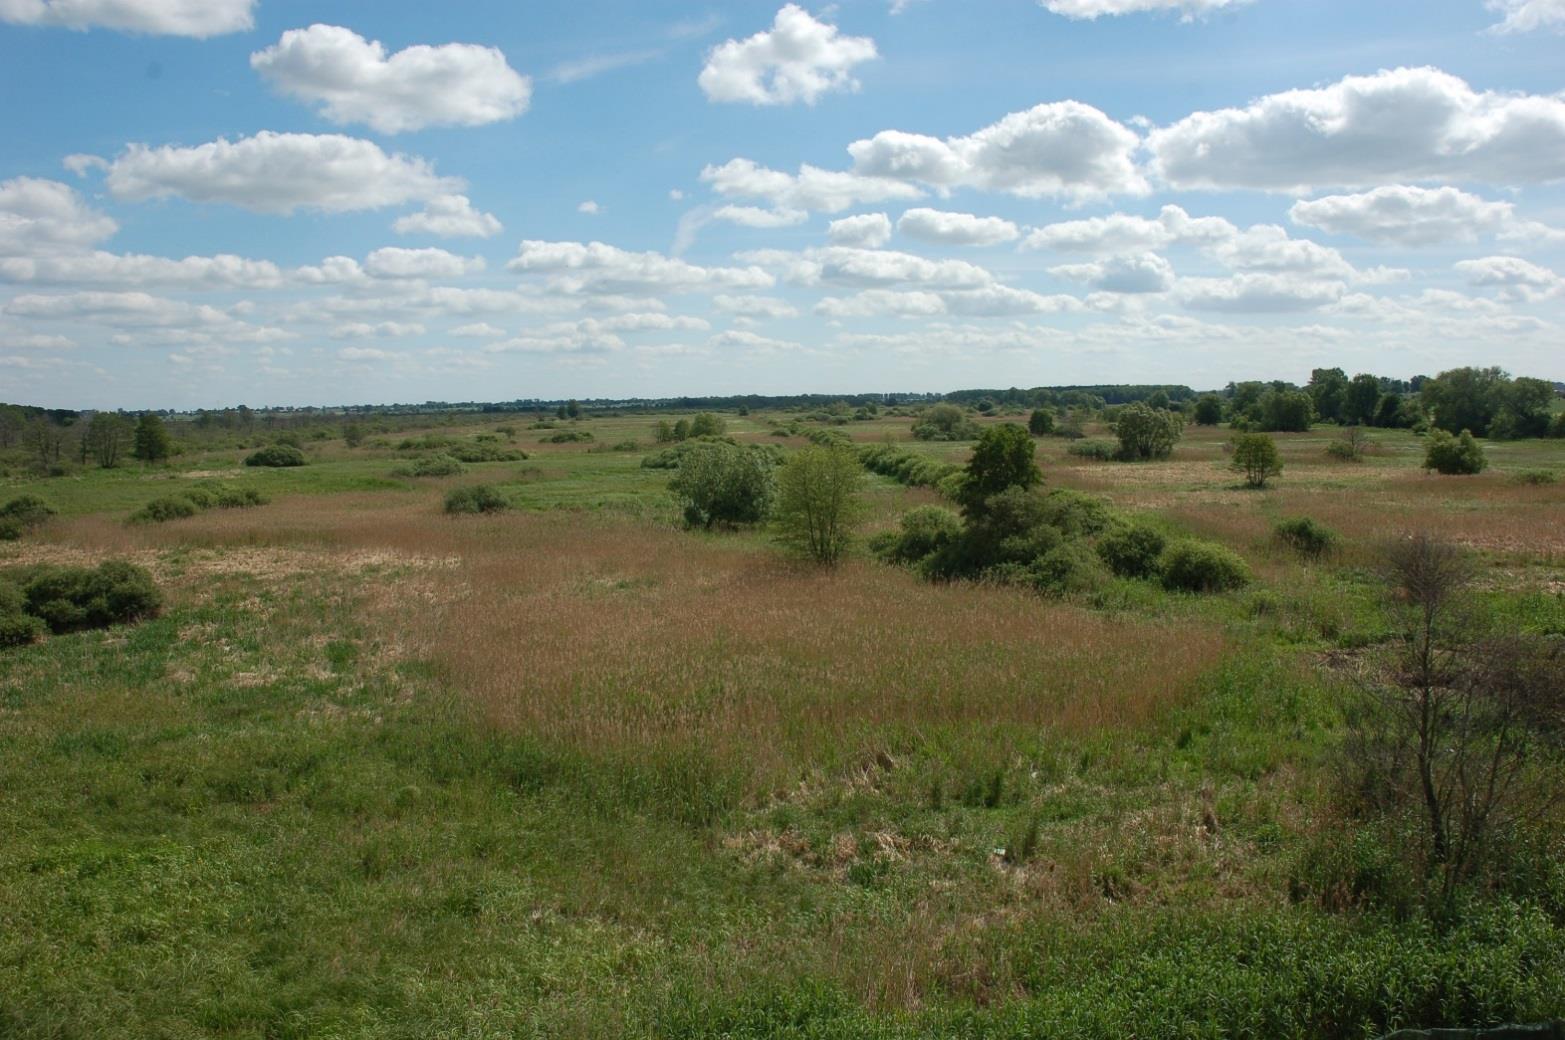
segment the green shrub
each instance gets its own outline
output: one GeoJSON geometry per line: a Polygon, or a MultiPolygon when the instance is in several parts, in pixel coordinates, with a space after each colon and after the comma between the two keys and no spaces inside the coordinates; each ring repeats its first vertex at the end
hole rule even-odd
{"type": "Polygon", "coordinates": [[[1054,489],[1043,497],[1042,521],[1068,537],[1092,536],[1104,532],[1113,521],[1113,515],[1106,504],[1100,499],[1088,494],[1067,489],[1054,489]]]}
{"type": "Polygon", "coordinates": [[[506,509],[509,503],[498,490],[488,484],[477,484],[455,489],[448,493],[444,502],[444,511],[448,514],[480,514],[497,512],[506,509]]]}
{"type": "Polygon", "coordinates": [[[1241,433],[1234,438],[1230,468],[1243,475],[1246,486],[1253,488],[1264,488],[1270,478],[1278,475],[1283,471],[1280,456],[1274,440],[1265,433],[1241,433]]]}
{"type": "Polygon", "coordinates": [[[124,561],[107,561],[96,568],[47,566],[31,571],[22,588],[27,612],[42,621],[51,631],[58,633],[134,621],[155,615],[161,605],[161,598],[148,571],[124,561]]]}
{"type": "Polygon", "coordinates": [[[1278,541],[1303,556],[1314,559],[1322,557],[1333,549],[1338,540],[1337,535],[1330,529],[1308,517],[1283,519],[1274,526],[1274,535],[1278,541]]]}
{"type": "Polygon", "coordinates": [[[757,523],[765,519],[770,512],[775,491],[774,462],[768,453],[751,450],[719,441],[698,442],[684,458],[668,487],[682,503],[686,524],[710,528],[717,524],[734,525],[757,523]]]}
{"type": "Polygon", "coordinates": [[[1129,461],[1164,459],[1169,457],[1182,432],[1183,421],[1180,415],[1137,402],[1125,406],[1118,414],[1115,424],[1115,432],[1119,442],[1118,458],[1129,461]]]}
{"type": "Polygon", "coordinates": [[[1083,541],[1065,541],[1037,557],[1025,567],[1025,583],[1037,592],[1054,595],[1081,594],[1099,589],[1108,581],[1103,562],[1083,541]]]}
{"type": "Polygon", "coordinates": [[[1430,431],[1426,444],[1424,468],[1448,475],[1468,475],[1480,473],[1487,467],[1487,460],[1481,448],[1475,441],[1471,432],[1465,429],[1456,437],[1439,428],[1430,431]]]}
{"type": "Polygon", "coordinates": [[[12,499],[0,508],[0,541],[16,540],[26,533],[40,526],[56,515],[56,511],[40,498],[33,495],[23,495],[12,499]]]}
{"type": "Polygon", "coordinates": [[[1066,450],[1070,455],[1098,461],[1110,461],[1116,458],[1119,450],[1113,442],[1083,439],[1070,442],[1066,450]]]}
{"type": "Polygon", "coordinates": [[[463,462],[449,454],[441,453],[440,454],[426,455],[414,460],[410,465],[399,469],[397,474],[413,477],[442,477],[459,475],[467,471],[463,462]]]}
{"type": "Polygon", "coordinates": [[[1240,557],[1225,547],[1211,543],[1189,540],[1172,543],[1166,548],[1159,561],[1159,568],[1164,586],[1173,590],[1196,592],[1219,592],[1242,587],[1250,581],[1249,569],[1240,557]]]}
{"type": "Polygon", "coordinates": [[[268,504],[268,499],[257,490],[249,487],[239,488],[225,486],[215,489],[215,505],[219,508],[244,508],[268,504]]]}
{"type": "Polygon", "coordinates": [[[42,621],[26,612],[26,602],[20,588],[0,579],[0,647],[24,645],[35,641],[42,636],[45,628],[42,621]]]}
{"type": "Polygon", "coordinates": [[[134,523],[159,523],[194,516],[199,510],[198,506],[189,498],[182,495],[161,497],[150,501],[141,508],[130,515],[129,520],[134,523]]]}
{"type": "Polygon", "coordinates": [[[940,404],[926,410],[912,428],[912,434],[916,439],[930,441],[956,441],[977,439],[981,431],[977,424],[968,419],[962,409],[954,405],[940,404]]]}
{"type": "Polygon", "coordinates": [[[859,461],[866,469],[912,487],[930,487],[944,491],[940,484],[952,476],[961,474],[961,467],[934,459],[921,453],[887,444],[865,445],[859,449],[859,461]]]}
{"type": "Polygon", "coordinates": [[[1035,436],[1043,436],[1053,433],[1055,426],[1054,413],[1047,409],[1040,408],[1032,411],[1029,417],[1028,426],[1029,433],[1035,436]]]}
{"type": "Polygon", "coordinates": [[[886,562],[897,564],[912,564],[920,562],[946,547],[962,535],[961,519],[949,510],[934,506],[921,506],[903,514],[897,531],[884,532],[871,539],[870,548],[875,555],[886,562]]]}
{"type": "Polygon", "coordinates": [[[541,439],[540,443],[548,443],[557,444],[583,442],[589,442],[595,440],[594,436],[590,431],[582,430],[566,430],[541,439]]]}
{"type": "Polygon", "coordinates": [[[296,446],[281,443],[268,446],[257,451],[245,458],[244,465],[252,467],[260,467],[281,468],[307,465],[307,460],[303,452],[296,446]]]}
{"type": "Polygon", "coordinates": [[[1098,541],[1096,547],[1099,556],[1114,574],[1124,577],[1139,578],[1150,577],[1157,573],[1159,559],[1166,546],[1166,540],[1160,532],[1145,525],[1128,523],[1111,527],[1098,541]]]}
{"type": "MultiPolygon", "coordinates": [[[[445,446],[443,454],[461,463],[473,463],[511,461],[522,461],[528,458],[525,452],[515,449],[501,448],[493,444],[474,442],[454,442],[445,446]]],[[[591,439],[591,435],[587,434],[585,439],[591,439]]]]}
{"type": "Polygon", "coordinates": [[[211,489],[197,485],[178,492],[176,497],[184,498],[199,510],[206,510],[212,508],[216,503],[216,497],[211,489]]]}
{"type": "Polygon", "coordinates": [[[1535,486],[1550,485],[1557,482],[1558,477],[1555,472],[1547,470],[1530,470],[1517,473],[1512,478],[1515,483],[1535,486]]]}

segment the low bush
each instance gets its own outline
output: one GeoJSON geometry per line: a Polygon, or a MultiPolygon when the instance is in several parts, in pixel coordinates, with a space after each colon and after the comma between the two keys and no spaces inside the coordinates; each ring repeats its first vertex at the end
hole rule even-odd
{"type": "Polygon", "coordinates": [[[910,487],[929,487],[944,491],[943,482],[961,475],[961,467],[934,459],[921,453],[886,444],[866,445],[859,449],[859,462],[872,472],[885,476],[910,487]]]}
{"type": "Polygon", "coordinates": [[[149,501],[140,509],[132,513],[128,520],[134,523],[159,523],[193,516],[201,510],[190,498],[182,496],[166,496],[149,501]]]}
{"type": "Polygon", "coordinates": [[[395,476],[420,477],[442,477],[459,475],[466,472],[466,466],[450,454],[441,453],[432,455],[427,455],[414,460],[410,465],[400,467],[393,471],[395,476]]]}
{"type": "Polygon", "coordinates": [[[44,634],[44,625],[42,620],[26,612],[26,601],[19,587],[0,579],[0,648],[22,645],[34,642],[44,634]]]}
{"type": "Polygon", "coordinates": [[[1098,541],[1096,547],[1099,556],[1113,573],[1123,577],[1140,578],[1151,577],[1157,573],[1160,557],[1166,547],[1166,540],[1160,532],[1142,524],[1124,523],[1110,528],[1098,541]]]}
{"type": "MultiPolygon", "coordinates": [[[[469,442],[455,442],[446,446],[443,453],[461,463],[473,463],[511,461],[522,461],[528,458],[527,454],[520,450],[503,448],[491,443],[469,442]]],[[[585,439],[590,439],[591,435],[587,434],[585,439]]]]}
{"type": "Polygon", "coordinates": [[[260,492],[253,488],[224,485],[196,484],[174,494],[154,499],[130,515],[128,523],[157,523],[186,518],[212,508],[245,508],[267,504],[267,500],[260,492]]]}
{"type": "Polygon", "coordinates": [[[123,561],[108,561],[95,568],[60,566],[46,566],[34,569],[26,575],[21,590],[26,612],[41,621],[52,632],[59,633],[135,621],[154,616],[161,606],[161,597],[150,575],[145,569],[123,561]]]}
{"type": "Polygon", "coordinates": [[[1114,443],[1100,440],[1083,439],[1073,441],[1066,446],[1068,454],[1097,461],[1111,461],[1117,457],[1118,449],[1114,443]]]}
{"type": "Polygon", "coordinates": [[[1159,561],[1159,568],[1164,586],[1172,590],[1195,592],[1219,592],[1240,588],[1250,582],[1249,569],[1240,557],[1225,547],[1211,543],[1188,540],[1174,543],[1166,548],[1159,561]]]}
{"type": "Polygon", "coordinates": [[[1067,489],[1055,489],[1043,496],[1042,521],[1068,537],[1092,536],[1104,532],[1112,523],[1113,515],[1104,501],[1091,495],[1067,489]]]}
{"type": "Polygon", "coordinates": [[[1481,447],[1477,444],[1470,431],[1464,429],[1457,438],[1445,431],[1437,428],[1430,431],[1426,444],[1424,468],[1446,475],[1470,475],[1482,472],[1487,466],[1487,460],[1481,447]]]}
{"type": "Polygon", "coordinates": [[[15,540],[43,524],[56,515],[56,511],[40,498],[33,495],[23,495],[12,499],[0,508],[0,541],[15,540]]]}
{"type": "Polygon", "coordinates": [[[477,484],[455,489],[448,493],[444,502],[444,511],[448,514],[458,515],[465,514],[483,514],[496,512],[506,509],[509,504],[497,489],[487,484],[477,484]]]}
{"type": "Polygon", "coordinates": [[[566,443],[589,442],[595,440],[594,436],[590,431],[580,430],[565,430],[541,439],[540,443],[562,444],[566,443]]]}
{"type": "Polygon", "coordinates": [[[1558,476],[1555,472],[1547,470],[1531,470],[1520,472],[1514,475],[1512,479],[1515,483],[1534,486],[1550,485],[1558,482],[1558,476]]]}
{"type": "Polygon", "coordinates": [[[1337,535],[1330,529],[1308,517],[1299,517],[1281,520],[1274,526],[1274,535],[1279,542],[1306,558],[1317,559],[1325,555],[1334,548],[1338,540],[1337,535]]]}
{"type": "Polygon", "coordinates": [[[1107,578],[1103,562],[1084,541],[1075,540],[1063,542],[1037,557],[1025,567],[1021,575],[1021,582],[1036,591],[1051,595],[1064,595],[1088,593],[1102,587],[1107,578]]]}
{"type": "Polygon", "coordinates": [[[934,506],[920,506],[902,515],[898,530],[879,533],[870,540],[870,549],[878,558],[892,564],[916,564],[945,548],[962,535],[961,519],[952,511],[934,506]]]}
{"type": "Polygon", "coordinates": [[[245,458],[244,465],[252,467],[282,468],[307,465],[307,460],[302,450],[295,446],[280,443],[268,446],[253,453],[245,458]]]}

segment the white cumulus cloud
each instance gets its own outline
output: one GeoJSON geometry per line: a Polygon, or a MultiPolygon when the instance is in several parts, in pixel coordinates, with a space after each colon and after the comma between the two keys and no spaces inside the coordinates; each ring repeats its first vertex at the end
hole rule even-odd
{"type": "Polygon", "coordinates": [[[876,248],[886,243],[892,235],[892,224],[885,213],[872,213],[852,216],[831,221],[828,226],[827,235],[830,242],[837,245],[876,248]]]}
{"type": "Polygon", "coordinates": [[[459,179],[438,176],[430,163],[421,158],[386,153],[373,142],[341,135],[317,135],[262,131],[253,136],[232,141],[222,139],[191,147],[132,144],[110,164],[106,179],[108,189],[115,198],[137,201],[174,195],[198,203],[219,202],[267,213],[288,214],[301,208],[332,212],[365,210],[454,194],[464,186],[459,179]]]}
{"type": "Polygon", "coordinates": [[[1040,0],[1041,5],[1052,13],[1075,19],[1096,19],[1103,16],[1119,16],[1138,13],[1178,13],[1183,21],[1188,21],[1223,8],[1239,6],[1251,0],[1040,0]]]}
{"type": "Polygon", "coordinates": [[[940,138],[890,129],[848,145],[856,174],[921,183],[941,190],[969,187],[1032,198],[1063,196],[1079,200],[1115,194],[1144,194],[1150,189],[1134,159],[1141,140],[1136,133],[1090,105],[1073,100],[1042,104],[1010,115],[967,136],[940,138]]]}
{"type": "Polygon", "coordinates": [[[1387,70],[1365,76],[1350,76],[1326,87],[1288,91],[1259,98],[1245,107],[1195,113],[1147,136],[1153,170],[1172,187],[1183,189],[1250,189],[1304,193],[1321,186],[1362,187],[1435,179],[1513,185],[1565,180],[1565,97],[1477,92],[1462,79],[1432,67],[1387,70]]]}
{"type": "Polygon", "coordinates": [[[924,241],[953,245],[989,246],[1013,241],[1021,235],[1015,223],[998,217],[982,217],[971,214],[938,210],[920,207],[905,211],[897,223],[897,232],[924,241]]]}
{"type": "Polygon", "coordinates": [[[509,271],[552,274],[554,287],[571,292],[617,293],[694,291],[717,288],[768,288],[776,282],[772,276],[760,268],[702,267],[654,252],[632,252],[599,242],[585,242],[524,240],[521,244],[518,255],[506,265],[509,271]]]}
{"type": "Polygon", "coordinates": [[[428,234],[440,237],[490,237],[502,230],[501,222],[491,214],[477,211],[465,195],[443,195],[429,199],[422,211],[398,218],[393,225],[393,230],[401,234],[428,234]]]}
{"type": "Polygon", "coordinates": [[[438,248],[411,249],[398,247],[384,247],[371,252],[366,258],[364,269],[373,276],[384,278],[452,278],[482,271],[485,265],[481,257],[463,257],[438,248]]]}
{"type": "Polygon", "coordinates": [[[1454,268],[1466,277],[1470,285],[1477,287],[1497,289],[1503,299],[1534,302],[1565,293],[1565,278],[1553,271],[1517,257],[1503,256],[1492,256],[1483,258],[1458,262],[1454,268]]]}
{"type": "Polygon", "coordinates": [[[1144,253],[1137,255],[1116,257],[1080,264],[1061,265],[1048,269],[1055,276],[1083,283],[1086,287],[1094,291],[1123,294],[1141,294],[1165,292],[1174,284],[1174,271],[1167,260],[1155,254],[1144,253]]]}
{"type": "Polygon", "coordinates": [[[719,102],[746,102],[759,105],[776,105],[800,102],[813,105],[825,92],[858,89],[859,84],[852,74],[853,67],[878,56],[873,39],[841,35],[836,26],[818,20],[791,2],[778,10],[772,27],[742,40],[730,39],[710,50],[697,82],[709,100],[719,102]]]}
{"type": "Polygon", "coordinates": [[[1502,20],[1491,27],[1491,31],[1498,33],[1526,32],[1548,27],[1557,31],[1565,30],[1565,0],[1486,0],[1486,8],[1502,15],[1502,20]]]}
{"type": "Polygon", "coordinates": [[[1350,235],[1371,241],[1415,247],[1451,242],[1473,242],[1486,235],[1507,238],[1563,239],[1565,234],[1536,222],[1518,220],[1512,203],[1487,200],[1452,187],[1429,188],[1389,184],[1361,194],[1327,196],[1316,200],[1295,202],[1288,213],[1295,223],[1318,228],[1332,234],[1350,235]]]}
{"type": "Polygon", "coordinates": [[[318,105],[325,118],[338,124],[363,123],[380,132],[391,134],[439,125],[474,126],[510,119],[526,111],[531,97],[531,81],[512,70],[499,49],[472,44],[416,45],[388,55],[380,41],[368,41],[350,29],[316,23],[305,29],[286,30],[276,44],[251,55],[250,65],[284,94],[318,105]]]}
{"type": "Polygon", "coordinates": [[[112,236],[117,229],[116,221],[90,207],[74,189],[63,183],[40,178],[19,177],[0,182],[0,256],[36,256],[79,251],[112,236]]]}
{"type": "Polygon", "coordinates": [[[77,30],[104,28],[134,33],[202,38],[251,29],[253,25],[253,9],[257,0],[0,0],[0,21],[16,24],[62,27],[77,30]]]}
{"type": "Polygon", "coordinates": [[[915,186],[893,179],[840,171],[830,171],[802,163],[798,175],[763,167],[749,159],[736,158],[720,166],[707,165],[699,176],[719,194],[728,197],[767,199],[774,208],[789,210],[797,209],[833,213],[861,204],[922,197],[923,191],[915,186]]]}

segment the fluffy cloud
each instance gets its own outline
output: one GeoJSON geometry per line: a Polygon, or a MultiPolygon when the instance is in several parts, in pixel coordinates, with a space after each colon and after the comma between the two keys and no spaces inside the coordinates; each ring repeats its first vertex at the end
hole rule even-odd
{"type": "Polygon", "coordinates": [[[1049,296],[995,284],[973,289],[951,290],[904,290],[868,289],[847,297],[826,297],[815,306],[815,313],[832,320],[887,317],[920,318],[952,314],[970,317],[1009,317],[1079,311],[1082,303],[1074,297],[1066,295],[1049,296]]]}
{"type": "Polygon", "coordinates": [[[89,247],[113,235],[118,227],[111,218],[90,208],[76,191],[66,184],[39,178],[20,177],[0,182],[0,256],[39,256],[73,252],[89,247]]]}
{"type": "Polygon", "coordinates": [[[235,321],[227,313],[210,306],[192,304],[138,292],[102,292],[90,291],[54,295],[32,294],[19,295],[8,302],[3,309],[8,316],[46,320],[87,321],[114,327],[190,327],[228,325],[235,321]]]}
{"type": "Polygon", "coordinates": [[[531,82],[511,69],[499,49],[470,44],[417,45],[387,56],[380,41],[367,41],[349,29],[316,23],[305,29],[288,30],[276,44],[251,55],[250,65],[282,92],[308,103],[317,103],[326,119],[339,124],[363,123],[382,133],[392,134],[437,125],[476,126],[513,118],[526,111],[530,100],[531,82]]]}
{"type": "Polygon", "coordinates": [[[830,221],[827,232],[829,241],[838,245],[876,248],[886,243],[892,235],[892,224],[885,213],[873,213],[853,216],[830,221]]]}
{"type": "Polygon", "coordinates": [[[972,214],[942,211],[926,208],[914,208],[904,212],[897,224],[897,231],[912,238],[943,244],[956,245],[990,246],[1016,240],[1021,234],[1014,223],[997,217],[980,217],[972,214]]]}
{"type": "Polygon", "coordinates": [[[1136,255],[1115,257],[1100,261],[1052,267],[1049,272],[1058,277],[1080,282],[1095,291],[1124,294],[1160,293],[1168,290],[1174,283],[1174,271],[1167,260],[1155,254],[1144,253],[1136,255]]]}
{"type": "Polygon", "coordinates": [[[1492,256],[1484,258],[1458,262],[1454,267],[1472,286],[1497,289],[1502,299],[1517,301],[1535,302],[1565,293],[1565,278],[1551,270],[1519,258],[1506,256],[1492,256]]]}
{"type": "Polygon", "coordinates": [[[339,326],[331,332],[331,337],[338,340],[376,337],[387,338],[421,335],[427,330],[422,324],[389,321],[376,324],[364,323],[351,323],[339,326]]]}
{"type": "Polygon", "coordinates": [[[375,348],[351,346],[342,348],[337,353],[338,358],[345,361],[363,363],[395,361],[398,357],[393,353],[375,348]]]}
{"type": "Polygon", "coordinates": [[[1177,12],[1185,22],[1217,10],[1250,2],[1247,0],[1040,0],[1041,5],[1052,13],[1075,19],[1095,19],[1102,16],[1116,16],[1148,12],[1177,12]]]}
{"type": "Polygon", "coordinates": [[[1336,234],[1351,235],[1371,241],[1415,247],[1451,242],[1472,242],[1489,235],[1510,238],[1561,239],[1565,234],[1538,223],[1518,220],[1511,202],[1491,202],[1452,187],[1429,189],[1412,186],[1389,185],[1362,194],[1338,195],[1294,203],[1289,212],[1292,221],[1336,234]]]}
{"type": "Polygon", "coordinates": [[[100,27],[128,32],[202,38],[251,29],[253,25],[252,11],[257,0],[0,0],[0,20],[16,24],[55,26],[83,30],[100,27]]]}
{"type": "Polygon", "coordinates": [[[786,209],[769,209],[750,206],[726,205],[717,209],[712,215],[714,219],[721,220],[747,227],[761,229],[770,229],[796,225],[808,219],[808,213],[802,210],[786,209]]]}
{"type": "Polygon", "coordinates": [[[1059,101],[1012,114],[967,136],[942,139],[890,129],[848,145],[855,172],[862,175],[911,181],[941,189],[969,187],[1033,198],[1056,196],[1085,199],[1114,194],[1143,194],[1150,190],[1133,157],[1141,141],[1136,133],[1091,106],[1075,101],[1059,101]]]}
{"type": "Polygon", "coordinates": [[[1551,28],[1557,31],[1565,30],[1565,0],[1486,0],[1486,8],[1502,15],[1502,20],[1491,28],[1493,32],[1502,33],[1524,32],[1544,28],[1551,28]]]}
{"type": "Polygon", "coordinates": [[[485,265],[483,259],[478,257],[465,258],[437,248],[410,249],[395,247],[384,247],[369,253],[364,265],[365,270],[374,277],[391,278],[452,278],[482,271],[485,265]]]}
{"type": "Polygon", "coordinates": [[[95,251],[79,255],[0,258],[0,279],[17,282],[135,287],[157,286],[166,288],[209,289],[233,288],[256,289],[273,288],[283,283],[283,273],[274,263],[231,255],[193,256],[178,260],[146,255],[123,255],[95,251]]]}
{"type": "Polygon", "coordinates": [[[1345,288],[1342,282],[1320,281],[1279,274],[1243,273],[1226,278],[1183,278],[1176,285],[1176,297],[1189,309],[1242,313],[1275,313],[1314,310],[1335,302],[1342,297],[1345,288]]]}
{"type": "Polygon", "coordinates": [[[1252,189],[1304,193],[1316,186],[1372,187],[1391,182],[1437,179],[1514,185],[1565,179],[1565,97],[1475,92],[1464,80],[1433,68],[1401,68],[1364,76],[1351,76],[1324,88],[1294,90],[1262,97],[1245,107],[1193,114],[1147,136],[1154,171],[1175,188],[1252,189]]]}
{"type": "Polygon", "coordinates": [[[437,176],[426,159],[387,154],[371,141],[343,136],[264,132],[234,141],[222,139],[192,147],[131,145],[109,165],[106,183],[112,196],[135,201],[176,195],[197,203],[220,202],[266,213],[289,214],[302,207],[331,213],[364,210],[450,195],[462,189],[460,179],[437,176]]]}
{"type": "Polygon", "coordinates": [[[450,330],[450,335],[467,338],[497,338],[505,335],[505,330],[496,326],[487,323],[479,322],[461,325],[450,330]]]}
{"type": "Polygon", "coordinates": [[[853,67],[878,56],[872,38],[840,35],[836,26],[819,21],[791,2],[778,10],[772,28],[742,40],[730,39],[712,49],[697,81],[709,100],[719,102],[746,102],[759,105],[789,104],[801,101],[813,105],[825,92],[858,89],[859,84],[851,74],[853,67]]]}
{"type": "Polygon", "coordinates": [[[954,289],[975,288],[992,284],[994,280],[990,272],[979,266],[960,260],[933,260],[904,252],[837,246],[829,246],[792,253],[774,250],[757,251],[740,255],[762,265],[780,268],[789,281],[804,285],[827,284],[869,287],[888,287],[898,285],[913,285],[954,289]]]}
{"type": "Polygon", "coordinates": [[[707,166],[701,171],[700,178],[722,196],[765,199],[778,209],[800,209],[833,213],[860,204],[922,197],[923,191],[899,180],[822,169],[803,163],[797,176],[763,167],[748,159],[736,158],[720,166],[707,166]]]}
{"type": "Polygon", "coordinates": [[[698,266],[654,252],[631,252],[599,242],[586,243],[527,240],[522,242],[517,256],[507,264],[508,270],[553,275],[552,285],[561,290],[571,292],[616,293],[691,291],[714,288],[768,288],[776,281],[772,276],[758,267],[734,268],[698,266]]]}
{"type": "Polygon", "coordinates": [[[502,230],[501,222],[491,214],[475,210],[465,195],[442,195],[429,199],[422,211],[398,218],[393,225],[393,230],[401,234],[423,233],[443,237],[490,237],[502,230]]]}
{"type": "Polygon", "coordinates": [[[797,316],[799,310],[787,302],[771,296],[716,294],[712,301],[716,308],[727,313],[754,318],[789,318],[797,316]]]}
{"type": "Polygon", "coordinates": [[[1237,227],[1225,219],[1216,217],[1193,218],[1178,205],[1165,205],[1155,219],[1118,213],[1103,217],[1056,223],[1032,231],[1022,243],[1023,248],[1044,249],[1104,256],[1121,255],[1164,249],[1177,245],[1209,245],[1229,238],[1238,233],[1237,227]]]}

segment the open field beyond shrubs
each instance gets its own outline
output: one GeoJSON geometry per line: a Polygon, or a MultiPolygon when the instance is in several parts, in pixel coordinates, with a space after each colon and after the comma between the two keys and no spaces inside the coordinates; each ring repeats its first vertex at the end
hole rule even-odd
{"type": "MultiPolygon", "coordinates": [[[[1372,1037],[1399,1028],[1565,1018],[1565,819],[1557,802],[1494,837],[1483,871],[1432,896],[1418,815],[1376,811],[1343,791],[1344,759],[1374,667],[1403,645],[1407,609],[1380,567],[1387,541],[1417,529],[1450,543],[1473,568],[1463,610],[1486,620],[1485,637],[1565,640],[1565,485],[1524,475],[1565,470],[1565,441],[1483,441],[1484,471],[1451,477],[1425,469],[1425,439],[1385,429],[1353,460],[1326,453],[1337,432],[1271,433],[1282,469],[1254,490],[1232,469],[1230,428],[1187,425],[1169,457],[1123,462],[1070,453],[1068,437],[1039,433],[1037,494],[976,496],[966,466],[978,435],[1022,415],[871,416],[838,425],[759,411],[661,438],[656,415],[558,420],[583,437],[529,436],[526,457],[487,419],[312,446],[307,467],[246,467],[233,448],[59,480],[9,480],[0,502],[31,496],[50,511],[0,549],[0,653],[0,1036],[17,1037],[1372,1037]],[[851,526],[832,567],[810,563],[763,520],[694,496],[692,458],[731,462],[747,488],[812,441],[848,446],[864,469],[851,526]],[[990,569],[948,574],[919,565],[968,537],[990,569]],[[172,500],[192,505],[175,523],[124,521],[172,500]],[[266,509],[222,508],[221,494],[261,498],[266,509]]],[[[1552,737],[1535,745],[1527,776],[1562,768],[1552,737]]],[[[1084,423],[1087,443],[1108,442],[1107,426],[1084,423]]]]}

